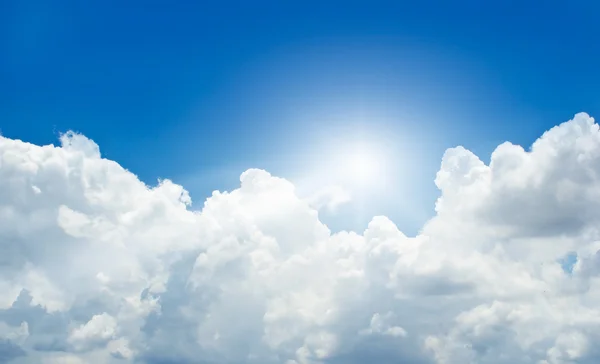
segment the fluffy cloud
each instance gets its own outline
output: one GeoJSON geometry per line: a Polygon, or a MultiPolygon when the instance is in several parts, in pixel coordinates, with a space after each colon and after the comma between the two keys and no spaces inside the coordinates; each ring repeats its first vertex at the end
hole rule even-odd
{"type": "Polygon", "coordinates": [[[580,114],[543,134],[529,150],[505,142],[494,151],[489,166],[462,146],[446,151],[436,181],[441,193],[436,205],[436,216],[426,223],[417,237],[407,237],[386,217],[374,217],[365,231],[332,233],[320,220],[316,208],[344,198],[300,199],[291,183],[261,170],[248,170],[241,175],[239,188],[229,192],[215,192],[198,210],[183,187],[166,180],[151,188],[115,162],[102,158],[98,146],[86,137],[69,132],[61,137],[61,146],[38,146],[0,136],[0,362],[29,363],[297,363],[523,363],[599,363],[600,311],[600,129],[588,115],[580,114]],[[562,263],[567,255],[574,259],[573,269],[564,269],[562,263]]]}

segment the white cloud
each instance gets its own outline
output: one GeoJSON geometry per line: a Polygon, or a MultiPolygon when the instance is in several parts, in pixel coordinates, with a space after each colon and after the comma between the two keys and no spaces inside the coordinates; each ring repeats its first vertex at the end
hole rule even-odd
{"type": "Polygon", "coordinates": [[[406,331],[402,327],[396,326],[391,326],[389,322],[393,319],[395,315],[391,312],[386,313],[388,314],[382,315],[378,313],[374,314],[371,320],[370,324],[368,328],[360,331],[361,334],[366,335],[371,335],[376,334],[403,337],[407,336],[406,331]]]}
{"type": "Polygon", "coordinates": [[[436,181],[441,193],[436,206],[437,213],[416,237],[407,237],[386,217],[374,217],[363,233],[343,232],[333,234],[320,220],[316,208],[341,200],[333,193],[316,200],[298,198],[292,183],[261,170],[244,171],[239,189],[214,193],[199,212],[190,209],[191,198],[182,187],[166,180],[151,188],[113,161],[102,159],[97,145],[83,136],[71,133],[61,136],[62,147],[37,146],[0,136],[0,362],[29,363],[165,363],[348,363],[381,362],[441,363],[599,363],[600,351],[592,344],[600,339],[600,231],[600,130],[589,116],[581,114],[547,132],[528,150],[505,142],[494,151],[489,167],[462,146],[446,151],[436,181]],[[560,260],[572,252],[578,257],[571,273],[562,270],[560,260]]]}
{"type": "Polygon", "coordinates": [[[339,206],[351,201],[351,195],[349,191],[338,185],[331,185],[317,191],[316,193],[312,194],[308,200],[310,206],[318,210],[325,208],[332,212],[336,211],[339,206]]]}
{"type": "Polygon", "coordinates": [[[116,336],[117,332],[117,322],[113,317],[105,313],[99,315],[95,315],[86,323],[72,330],[67,340],[78,350],[85,350],[87,347],[105,344],[116,336]]]}

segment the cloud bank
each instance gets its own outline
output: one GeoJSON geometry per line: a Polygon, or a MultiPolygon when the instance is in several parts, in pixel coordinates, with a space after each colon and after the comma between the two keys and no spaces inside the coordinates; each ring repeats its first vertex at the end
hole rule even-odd
{"type": "Polygon", "coordinates": [[[299,199],[291,183],[261,170],[248,170],[241,175],[239,189],[213,193],[200,210],[191,207],[191,199],[183,187],[166,180],[151,188],[113,161],[102,158],[95,142],[71,132],[61,136],[61,146],[38,146],[0,136],[0,362],[25,363],[274,363],[297,364],[320,363],[432,363],[547,364],[600,362],[600,297],[600,130],[592,118],[583,113],[545,133],[527,150],[507,142],[497,147],[488,166],[462,146],[446,151],[435,181],[440,190],[435,215],[416,237],[406,237],[387,217],[374,217],[364,232],[331,233],[309,201],[299,199]],[[564,262],[567,256],[575,262],[571,268],[564,262]]]}

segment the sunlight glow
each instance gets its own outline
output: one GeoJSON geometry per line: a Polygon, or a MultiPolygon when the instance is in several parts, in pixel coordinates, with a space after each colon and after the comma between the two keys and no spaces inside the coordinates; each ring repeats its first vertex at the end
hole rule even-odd
{"type": "Polygon", "coordinates": [[[389,158],[376,144],[369,144],[362,142],[360,143],[349,143],[346,145],[336,145],[334,149],[330,155],[333,157],[330,163],[329,173],[338,183],[354,190],[358,190],[375,189],[381,186],[387,179],[387,173],[390,167],[387,162],[389,158]]]}
{"type": "Polygon", "coordinates": [[[360,151],[353,152],[340,156],[340,167],[338,171],[339,174],[348,184],[363,187],[367,187],[375,181],[381,174],[383,172],[380,167],[381,160],[373,153],[363,150],[358,150],[360,151]]]}
{"type": "Polygon", "coordinates": [[[290,177],[301,195],[310,196],[335,195],[334,201],[340,200],[358,202],[375,201],[384,194],[390,195],[390,189],[399,187],[397,175],[399,167],[405,167],[404,161],[399,160],[398,145],[399,139],[390,140],[391,133],[387,133],[385,128],[380,125],[376,128],[369,128],[364,126],[338,128],[317,136],[304,145],[304,152],[299,153],[304,168],[296,167],[296,171],[302,171],[300,175],[290,177]],[[331,193],[336,190],[341,193],[331,193]]]}

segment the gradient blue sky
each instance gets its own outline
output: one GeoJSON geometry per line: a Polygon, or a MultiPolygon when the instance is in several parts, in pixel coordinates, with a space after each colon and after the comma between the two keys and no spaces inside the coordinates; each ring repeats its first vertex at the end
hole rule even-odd
{"type": "MultiPolygon", "coordinates": [[[[0,2],[0,127],[3,135],[39,144],[56,143],[58,131],[76,130],[98,142],[105,158],[113,159],[152,185],[158,178],[170,178],[187,188],[198,205],[215,189],[234,189],[240,173],[250,167],[264,168],[282,177],[301,178],[311,161],[325,157],[327,140],[364,133],[395,150],[393,158],[394,189],[364,208],[364,215],[387,214],[406,232],[413,235],[432,212],[437,194],[433,181],[445,148],[463,144],[486,161],[494,147],[505,140],[529,146],[542,132],[582,111],[599,115],[600,55],[597,24],[600,7],[592,2],[524,1],[312,2],[92,1],[8,1],[0,2]]],[[[348,228],[341,211],[342,218],[329,218],[333,227],[348,228]]]]}

